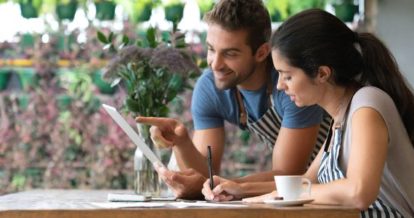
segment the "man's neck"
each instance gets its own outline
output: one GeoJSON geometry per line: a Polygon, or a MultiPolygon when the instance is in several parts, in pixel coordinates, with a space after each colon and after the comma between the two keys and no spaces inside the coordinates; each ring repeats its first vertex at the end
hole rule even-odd
{"type": "Polygon", "coordinates": [[[269,78],[270,80],[270,73],[271,69],[268,64],[267,61],[265,61],[259,64],[258,64],[253,74],[243,82],[237,86],[238,89],[249,90],[253,91],[256,90],[260,89],[266,83],[269,78]]]}

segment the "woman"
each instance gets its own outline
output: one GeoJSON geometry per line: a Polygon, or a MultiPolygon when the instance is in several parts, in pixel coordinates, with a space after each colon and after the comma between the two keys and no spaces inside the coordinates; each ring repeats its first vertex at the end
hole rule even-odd
{"type": "MultiPolygon", "coordinates": [[[[414,109],[414,96],[405,82],[392,56],[385,46],[374,35],[367,33],[360,34],[355,33],[336,17],[322,10],[312,9],[295,15],[282,24],[272,36],[272,56],[274,64],[279,73],[277,88],[285,91],[298,106],[318,104],[328,112],[333,119],[330,133],[322,150],[304,176],[313,182],[311,193],[315,203],[343,205],[360,208],[362,217],[372,217],[381,214],[385,217],[414,217],[414,190],[412,186],[414,179],[414,109]]],[[[204,184],[203,193],[207,199],[226,200],[242,196],[237,191],[237,185],[215,176],[216,187],[212,190],[208,187],[209,180],[204,184]]],[[[277,190],[267,195],[244,200],[249,201],[262,200],[269,197],[277,196],[277,190]]]]}

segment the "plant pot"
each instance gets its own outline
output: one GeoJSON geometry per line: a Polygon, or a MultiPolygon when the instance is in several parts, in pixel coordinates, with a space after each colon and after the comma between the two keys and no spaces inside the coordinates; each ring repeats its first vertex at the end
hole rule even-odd
{"type": "Polygon", "coordinates": [[[166,6],[164,10],[165,12],[165,19],[174,23],[177,23],[182,19],[184,7],[184,4],[180,3],[176,4],[174,4],[166,6]]]}
{"type": "Polygon", "coordinates": [[[115,11],[116,5],[114,2],[108,1],[102,1],[100,2],[95,2],[96,14],[96,19],[101,20],[113,20],[115,15],[115,11]]]}
{"type": "Polygon", "coordinates": [[[0,91],[5,90],[7,87],[9,79],[11,74],[9,70],[7,69],[0,69],[0,91]]]}
{"type": "Polygon", "coordinates": [[[108,83],[102,79],[102,73],[101,71],[97,71],[92,73],[92,80],[93,82],[98,88],[102,94],[114,94],[116,91],[116,86],[112,88],[110,83],[108,83]]]}
{"type": "MultiPolygon", "coordinates": [[[[138,147],[137,147],[135,152],[134,159],[135,180],[134,187],[135,193],[140,195],[156,197],[159,197],[161,192],[160,189],[160,180],[157,173],[154,168],[151,162],[146,158],[138,147]]],[[[149,125],[137,124],[138,131],[141,138],[147,144],[149,148],[153,150],[156,155],[158,152],[150,138],[149,125]]]]}
{"type": "Polygon", "coordinates": [[[19,3],[21,14],[23,17],[28,19],[31,18],[37,18],[38,16],[38,11],[34,6],[31,1],[29,1],[24,3],[22,2],[19,3]]]}
{"type": "Polygon", "coordinates": [[[58,4],[56,6],[56,13],[58,17],[59,20],[62,20],[67,19],[71,21],[73,20],[77,9],[77,1],[70,1],[69,3],[63,4],[64,3],[58,4]]]}
{"type": "Polygon", "coordinates": [[[149,20],[152,14],[152,6],[151,4],[147,4],[143,7],[142,11],[137,12],[136,21],[139,22],[144,22],[149,20]]]}
{"type": "Polygon", "coordinates": [[[17,73],[19,77],[21,88],[25,91],[27,91],[33,88],[37,87],[38,83],[38,78],[36,73],[33,68],[22,68],[18,70],[17,73]]]}
{"type": "Polygon", "coordinates": [[[354,19],[355,14],[358,12],[358,5],[356,5],[349,3],[344,3],[342,4],[334,4],[333,6],[335,10],[335,16],[336,16],[340,19],[345,22],[352,22],[354,19]]]}

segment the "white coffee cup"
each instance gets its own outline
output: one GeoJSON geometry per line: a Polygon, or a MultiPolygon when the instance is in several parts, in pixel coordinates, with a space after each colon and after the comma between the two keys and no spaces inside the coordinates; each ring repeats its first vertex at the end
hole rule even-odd
{"type": "Polygon", "coordinates": [[[283,200],[298,200],[302,193],[306,192],[310,197],[311,187],[311,181],[308,179],[298,175],[280,175],[278,176],[274,176],[275,181],[276,185],[276,189],[280,197],[283,197],[283,200]],[[307,183],[307,185],[305,189],[302,185],[303,183],[307,183]]]}

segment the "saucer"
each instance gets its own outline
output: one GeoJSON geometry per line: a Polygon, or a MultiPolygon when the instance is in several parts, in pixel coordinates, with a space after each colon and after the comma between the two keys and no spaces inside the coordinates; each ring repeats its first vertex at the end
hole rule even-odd
{"type": "Polygon", "coordinates": [[[304,198],[306,199],[290,200],[275,200],[271,199],[262,201],[266,204],[270,204],[278,206],[300,206],[306,203],[309,203],[313,201],[315,199],[309,198],[304,198]]]}

